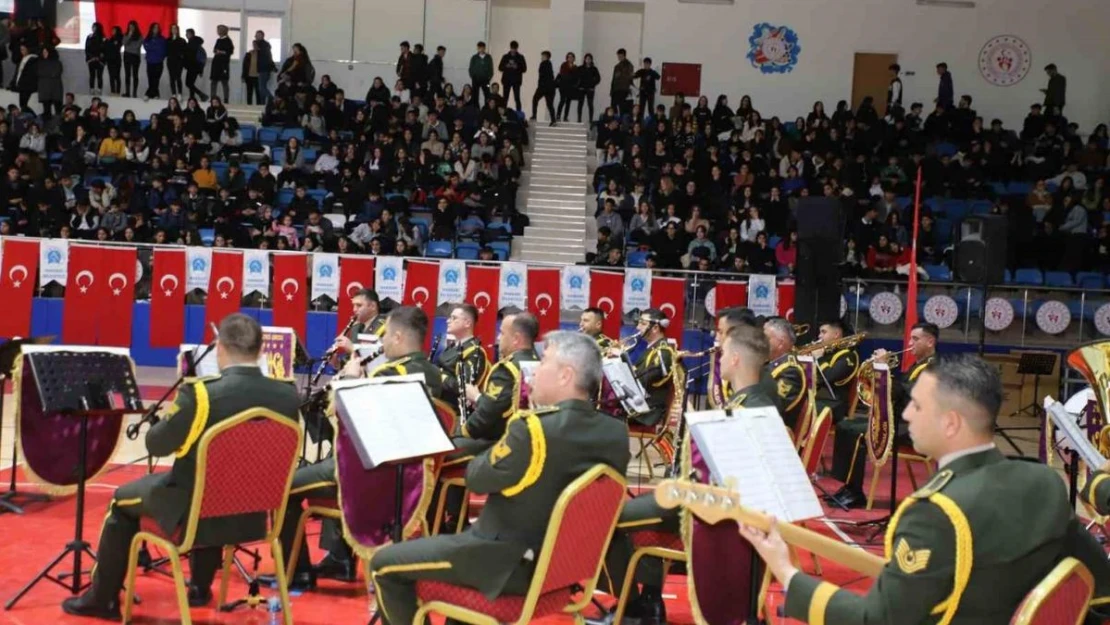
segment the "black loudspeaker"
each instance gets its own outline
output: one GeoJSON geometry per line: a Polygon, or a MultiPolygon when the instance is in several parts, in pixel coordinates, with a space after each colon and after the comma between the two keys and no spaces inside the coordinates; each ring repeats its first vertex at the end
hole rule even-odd
{"type": "Polygon", "coordinates": [[[1007,225],[1004,217],[996,215],[978,215],[965,218],[959,225],[956,241],[955,254],[955,274],[960,281],[977,284],[1003,283],[1007,256],[1007,225]]]}
{"type": "Polygon", "coordinates": [[[799,241],[813,240],[832,241],[837,243],[836,249],[839,253],[843,240],[844,219],[842,201],[838,198],[812,197],[804,197],[799,199],[796,208],[796,216],[798,236],[799,241]]]}

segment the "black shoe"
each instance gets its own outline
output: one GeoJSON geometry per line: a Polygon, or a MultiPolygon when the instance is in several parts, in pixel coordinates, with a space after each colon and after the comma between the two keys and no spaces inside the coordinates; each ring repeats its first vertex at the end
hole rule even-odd
{"type": "Polygon", "coordinates": [[[74,616],[99,618],[114,621],[123,621],[118,598],[106,604],[97,603],[90,591],[78,597],[72,597],[64,600],[61,607],[65,613],[74,616]]]}
{"type": "Polygon", "coordinates": [[[640,625],[666,625],[666,610],[660,591],[646,591],[626,607],[626,618],[638,620],[640,625]]]}
{"type": "Polygon", "coordinates": [[[866,506],[866,498],[860,490],[852,488],[848,490],[845,494],[837,498],[837,500],[842,507],[850,508],[860,508],[866,506]]]}
{"type": "Polygon", "coordinates": [[[207,587],[203,588],[190,583],[188,587],[188,602],[190,607],[197,608],[206,607],[212,602],[213,596],[211,589],[207,587]]]}
{"type": "Polygon", "coordinates": [[[317,578],[332,579],[347,582],[352,582],[357,580],[357,572],[353,558],[342,559],[330,553],[322,559],[318,565],[313,568],[313,572],[317,578]]]}
{"type": "MultiPolygon", "coordinates": [[[[293,577],[289,581],[289,591],[306,592],[316,589],[316,577],[315,573],[311,571],[299,571],[294,573],[293,577]]],[[[277,583],[276,575],[269,574],[257,576],[257,580],[262,586],[271,587],[276,587],[277,583]]]]}

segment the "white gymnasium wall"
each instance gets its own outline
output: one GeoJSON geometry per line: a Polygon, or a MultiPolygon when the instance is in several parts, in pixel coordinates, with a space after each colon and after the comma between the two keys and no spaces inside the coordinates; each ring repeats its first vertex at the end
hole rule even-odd
{"type": "MultiPolygon", "coordinates": [[[[508,51],[510,42],[516,40],[520,45],[519,51],[525,56],[528,67],[523,77],[521,92],[523,109],[531,115],[531,98],[536,88],[541,52],[549,49],[550,25],[547,18],[550,13],[550,0],[492,0],[489,44],[489,49],[494,58],[495,71],[502,55],[508,51]]],[[[547,119],[544,106],[541,101],[538,108],[540,119],[547,119]]],[[[495,72],[495,80],[500,81],[500,72],[495,72]]]]}
{"type": "Polygon", "coordinates": [[[625,48],[630,59],[638,60],[641,55],[641,40],[644,16],[644,5],[639,3],[604,1],[586,1],[586,8],[582,54],[591,53],[602,78],[595,94],[595,117],[601,114],[610,101],[609,87],[616,60],[616,51],[620,48],[625,48]]]}

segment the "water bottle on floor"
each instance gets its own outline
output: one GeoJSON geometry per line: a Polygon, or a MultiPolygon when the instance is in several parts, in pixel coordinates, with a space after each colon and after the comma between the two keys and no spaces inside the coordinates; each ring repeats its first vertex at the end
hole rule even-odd
{"type": "Polygon", "coordinates": [[[282,611],[281,599],[277,597],[270,597],[267,603],[267,611],[269,614],[269,625],[280,625],[283,621],[281,613],[282,611]]]}

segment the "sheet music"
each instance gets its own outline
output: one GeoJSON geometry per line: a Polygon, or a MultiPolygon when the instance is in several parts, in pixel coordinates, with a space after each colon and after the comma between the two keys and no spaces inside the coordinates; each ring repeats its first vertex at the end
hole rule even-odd
{"type": "Polygon", "coordinates": [[[63,352],[98,353],[105,353],[126,356],[130,356],[130,349],[121,347],[57,345],[42,345],[26,344],[21,346],[21,354],[63,352]]]}
{"type": "Polygon", "coordinates": [[[633,414],[637,414],[649,412],[651,408],[647,404],[644,391],[632,369],[626,361],[620,358],[605,358],[602,362],[603,375],[616,393],[623,406],[633,414]]]}
{"type": "Polygon", "coordinates": [[[1044,400],[1044,408],[1053,422],[1072,444],[1075,450],[1086,465],[1093,470],[1100,469],[1106,461],[1091,442],[1086,434],[1076,422],[1076,418],[1067,412],[1063,405],[1050,396],[1046,396],[1044,400]]]}
{"type": "MultiPolygon", "coordinates": [[[[208,345],[186,344],[181,344],[179,350],[179,360],[182,364],[182,371],[185,367],[184,354],[190,351],[195,367],[195,377],[207,377],[221,374],[217,361],[215,349],[211,350],[202,360],[197,360],[206,349],[208,345]]],[[[260,353],[257,363],[264,376],[269,374],[269,365],[265,353],[260,353]]]]}
{"type": "Polygon", "coordinates": [[[531,385],[535,372],[539,365],[539,361],[521,361],[519,364],[522,376],[522,382],[527,386],[531,385]]]}
{"type": "Polygon", "coordinates": [[[421,458],[454,450],[454,445],[444,430],[422,383],[396,378],[384,378],[379,380],[364,380],[359,384],[347,386],[336,391],[337,410],[346,431],[354,443],[364,468],[371,469],[385,463],[421,458]]]}
{"type": "Polygon", "coordinates": [[[722,485],[732,479],[743,506],[789,522],[820,517],[823,512],[797,451],[791,442],[781,417],[773,407],[735,410],[730,417],[725,411],[707,411],[687,413],[687,423],[715,483],[722,485]]]}

